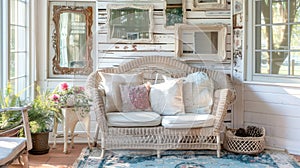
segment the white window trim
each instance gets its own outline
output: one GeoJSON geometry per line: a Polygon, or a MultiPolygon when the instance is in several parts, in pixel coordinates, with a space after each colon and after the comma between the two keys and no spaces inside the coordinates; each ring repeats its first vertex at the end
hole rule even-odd
{"type": "Polygon", "coordinates": [[[245,28],[246,33],[247,37],[244,36],[245,41],[247,41],[246,46],[246,56],[244,64],[246,68],[245,69],[246,78],[244,78],[248,81],[256,82],[271,83],[299,83],[300,81],[300,77],[294,76],[289,76],[279,75],[273,74],[275,75],[269,74],[255,74],[254,70],[255,68],[255,37],[254,39],[255,33],[255,4],[256,0],[248,0],[246,5],[248,10],[245,11],[249,12],[244,16],[247,18],[246,21],[247,22],[245,28]]]}
{"type": "MultiPolygon", "coordinates": [[[[0,50],[1,54],[0,62],[2,66],[0,70],[0,81],[1,79],[0,85],[1,89],[7,88],[6,87],[9,80],[9,62],[8,58],[9,54],[9,42],[8,44],[10,31],[9,28],[9,0],[1,0],[0,4],[1,10],[0,9],[1,15],[0,19],[1,33],[0,35],[2,42],[0,47],[1,51],[0,50]]],[[[35,49],[35,32],[34,34],[35,28],[35,11],[37,2],[33,0],[31,0],[29,5],[28,8],[31,11],[28,15],[29,18],[28,39],[29,44],[28,49],[28,54],[29,58],[26,63],[29,64],[27,69],[28,73],[27,72],[28,77],[26,82],[28,86],[32,86],[27,89],[27,97],[31,99],[33,98],[34,94],[34,90],[35,70],[35,49]]]]}
{"type": "Polygon", "coordinates": [[[1,66],[2,64],[1,73],[1,88],[3,88],[7,85],[8,79],[8,73],[7,75],[8,69],[8,43],[6,43],[8,40],[8,16],[8,8],[5,7],[8,6],[8,1],[4,0],[2,0],[1,3],[1,13],[2,11],[1,18],[1,37],[3,44],[2,42],[1,49],[1,53],[2,57],[1,58],[1,66]]]}

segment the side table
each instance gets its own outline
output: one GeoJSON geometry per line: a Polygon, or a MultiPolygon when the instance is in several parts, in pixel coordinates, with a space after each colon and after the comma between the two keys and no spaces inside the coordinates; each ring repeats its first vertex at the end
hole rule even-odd
{"type": "MultiPolygon", "coordinates": [[[[63,125],[63,132],[64,144],[64,148],[63,152],[67,154],[68,152],[68,144],[69,130],[70,132],[71,144],[70,144],[73,149],[74,146],[74,131],[75,127],[78,122],[82,122],[85,126],[86,132],[87,133],[88,147],[91,148],[90,143],[90,114],[83,111],[86,109],[82,108],[66,107],[68,108],[61,108],[63,117],[62,123],[63,125]]],[[[53,130],[54,138],[53,148],[57,147],[56,146],[57,130],[58,122],[56,122],[55,121],[53,130]]]]}

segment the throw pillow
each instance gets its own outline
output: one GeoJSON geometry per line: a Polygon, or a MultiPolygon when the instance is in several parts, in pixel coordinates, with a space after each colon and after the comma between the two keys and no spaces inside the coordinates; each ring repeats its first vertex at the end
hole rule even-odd
{"type": "Polygon", "coordinates": [[[130,86],[132,85],[120,85],[120,89],[122,102],[122,111],[125,112],[132,111],[130,112],[143,111],[152,111],[150,104],[149,97],[149,89],[147,89],[146,85],[130,86]]]}
{"type": "Polygon", "coordinates": [[[159,84],[151,85],[150,96],[151,108],[152,106],[153,111],[158,113],[162,115],[172,115],[181,114],[185,112],[184,109],[182,90],[183,83],[182,79],[175,79],[173,80],[169,80],[159,84]]]}
{"type": "MultiPolygon", "coordinates": [[[[210,79],[206,73],[202,72],[195,72],[182,79],[184,80],[183,85],[183,98],[185,110],[186,113],[192,112],[193,113],[203,114],[207,114],[211,113],[211,107],[213,103],[214,84],[212,79],[210,79]]],[[[164,77],[165,81],[172,80],[174,80],[166,77],[164,77]]]]}
{"type": "Polygon", "coordinates": [[[120,74],[106,73],[100,72],[100,75],[102,79],[101,85],[102,85],[105,91],[105,96],[106,94],[105,101],[105,108],[106,112],[122,111],[122,103],[120,89],[119,85],[139,85],[143,83],[143,75],[142,73],[136,74],[120,74]]]}

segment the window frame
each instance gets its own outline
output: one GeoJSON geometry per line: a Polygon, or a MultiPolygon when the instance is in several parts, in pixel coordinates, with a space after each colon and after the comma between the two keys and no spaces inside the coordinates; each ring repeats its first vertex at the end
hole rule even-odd
{"type": "MultiPolygon", "coordinates": [[[[247,34],[246,40],[247,42],[246,47],[245,45],[246,51],[246,56],[245,63],[246,67],[245,69],[246,81],[258,82],[275,83],[299,83],[300,81],[300,76],[296,76],[277,74],[260,74],[255,72],[255,68],[256,64],[255,59],[256,59],[255,54],[257,51],[255,47],[256,23],[255,24],[256,13],[255,4],[258,0],[254,0],[252,1],[248,1],[247,6],[247,13],[247,22],[245,27],[247,34]]],[[[275,26],[279,24],[269,23],[270,27],[275,26]]],[[[274,51],[274,49],[270,49],[265,51],[274,51]]],[[[287,50],[283,50],[289,52],[292,51],[289,49],[287,50]]],[[[275,49],[277,51],[282,51],[279,49],[275,49]]],[[[289,29],[289,33],[291,33],[290,31],[289,29]]]]}
{"type": "MultiPolygon", "coordinates": [[[[33,81],[34,77],[33,76],[35,69],[33,65],[34,56],[32,40],[34,37],[34,33],[31,32],[34,30],[34,12],[33,8],[35,4],[33,0],[29,0],[25,2],[26,21],[25,28],[26,36],[25,43],[27,43],[25,49],[24,53],[26,54],[25,69],[24,67],[25,73],[25,86],[21,88],[14,87],[15,93],[20,93],[21,90],[25,90],[21,97],[25,100],[31,100],[34,95],[34,91],[33,87],[29,87],[35,82],[33,81]]],[[[2,0],[0,4],[1,4],[1,39],[2,43],[1,47],[1,57],[0,62],[3,67],[0,71],[1,76],[0,77],[1,82],[0,86],[3,91],[7,86],[7,84],[10,80],[10,65],[11,49],[9,45],[11,36],[10,31],[12,25],[10,21],[11,15],[10,11],[11,5],[9,0],[2,0]]],[[[20,0],[16,0],[19,1],[23,3],[24,2],[20,0]]],[[[18,84],[18,79],[16,81],[18,84]]]]}

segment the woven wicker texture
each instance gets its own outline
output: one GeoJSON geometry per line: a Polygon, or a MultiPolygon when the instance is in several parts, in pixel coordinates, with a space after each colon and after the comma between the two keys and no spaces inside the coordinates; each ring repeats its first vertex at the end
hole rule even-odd
{"type": "MultiPolygon", "coordinates": [[[[102,156],[106,149],[153,149],[158,151],[158,157],[160,150],[175,149],[213,149],[217,150],[217,155],[220,156],[220,151],[221,147],[220,140],[220,130],[229,105],[235,101],[236,93],[230,78],[229,76],[219,71],[207,70],[209,69],[192,67],[171,57],[155,56],[146,56],[144,57],[135,59],[124,64],[116,68],[108,68],[100,69],[90,74],[87,80],[86,86],[88,95],[93,99],[93,108],[95,112],[101,139],[101,147],[103,150],[102,156]],[[215,122],[213,127],[189,129],[166,129],[160,126],[154,127],[126,128],[108,127],[105,114],[104,96],[105,94],[104,90],[101,86],[101,78],[98,72],[115,73],[134,73],[143,72],[144,76],[144,82],[159,83],[163,81],[162,75],[174,78],[184,77],[192,73],[200,71],[207,73],[214,81],[215,86],[214,103],[212,108],[212,112],[216,117],[215,122]]],[[[95,142],[98,138],[98,135],[96,134],[95,142]]]]}
{"type": "Polygon", "coordinates": [[[261,130],[261,137],[244,137],[236,136],[235,133],[237,129],[230,129],[226,130],[224,141],[224,148],[229,151],[237,153],[246,154],[258,154],[262,152],[264,150],[265,146],[265,130],[263,127],[259,130],[261,130]]]}

